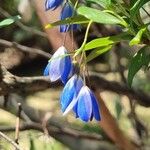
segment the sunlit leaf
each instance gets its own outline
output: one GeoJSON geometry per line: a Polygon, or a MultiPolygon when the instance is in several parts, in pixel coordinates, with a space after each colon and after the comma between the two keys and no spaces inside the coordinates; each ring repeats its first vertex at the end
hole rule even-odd
{"type": "Polygon", "coordinates": [[[109,14],[110,13],[105,12],[92,8],[84,6],[82,6],[77,9],[78,14],[82,15],[91,20],[94,22],[105,24],[122,24],[122,20],[121,20],[113,15],[109,14]]]}
{"type": "Polygon", "coordinates": [[[123,33],[123,34],[118,35],[114,36],[111,36],[99,38],[93,40],[86,44],[84,48],[85,51],[96,48],[105,46],[117,43],[124,40],[129,40],[132,38],[128,35],[123,33]]]}
{"type": "Polygon", "coordinates": [[[11,24],[20,19],[22,18],[18,15],[18,16],[11,17],[3,20],[0,22],[0,28],[6,26],[10,25],[11,24]]]}
{"type": "Polygon", "coordinates": [[[87,57],[87,62],[91,61],[92,60],[102,54],[108,51],[112,48],[112,45],[108,45],[108,46],[98,48],[94,50],[92,50],[92,51],[87,57]]]}
{"type": "Polygon", "coordinates": [[[50,24],[48,24],[44,27],[47,29],[48,28],[52,28],[59,25],[70,24],[84,24],[89,22],[89,19],[88,19],[83,16],[77,15],[79,16],[76,16],[64,19],[65,20],[60,20],[50,24]]]}
{"type": "Polygon", "coordinates": [[[97,4],[105,8],[109,7],[111,4],[111,0],[87,0],[88,2],[92,2],[97,4]]]}

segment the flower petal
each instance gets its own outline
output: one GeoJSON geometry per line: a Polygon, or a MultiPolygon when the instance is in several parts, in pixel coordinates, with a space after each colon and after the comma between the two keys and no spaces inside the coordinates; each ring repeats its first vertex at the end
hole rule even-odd
{"type": "MultiPolygon", "coordinates": [[[[60,19],[63,20],[67,18],[72,17],[75,13],[75,11],[71,4],[69,2],[65,3],[65,4],[62,9],[60,19]]],[[[67,25],[60,25],[60,32],[68,32],[70,30],[77,30],[79,27],[79,25],[75,24],[70,25],[66,24],[67,25]]]]}
{"type": "Polygon", "coordinates": [[[44,70],[43,74],[44,76],[48,76],[49,75],[49,71],[50,63],[49,61],[48,63],[44,70]]]}
{"type": "MultiPolygon", "coordinates": [[[[64,61],[65,59],[65,63],[63,65],[63,62],[60,66],[60,70],[62,70],[61,79],[64,84],[66,84],[66,83],[68,80],[70,73],[71,72],[73,67],[70,56],[65,56],[64,61]],[[62,69],[63,67],[63,71],[62,69]]],[[[66,52],[67,54],[67,51],[66,52]]]]}
{"type": "Polygon", "coordinates": [[[75,96],[67,107],[63,114],[64,115],[65,115],[75,106],[77,102],[77,98],[75,96]]]}
{"type": "Polygon", "coordinates": [[[74,105],[73,110],[76,116],[76,118],[79,118],[77,110],[78,106],[78,102],[74,105]]]}
{"type": "Polygon", "coordinates": [[[62,92],[60,100],[61,100],[61,107],[62,111],[66,114],[67,113],[73,108],[73,103],[75,106],[76,101],[75,100],[80,90],[83,85],[83,81],[82,81],[81,77],[79,77],[75,74],[76,75],[72,76],[66,84],[62,92]],[[69,105],[70,103],[70,107],[69,105]]]}
{"type": "Polygon", "coordinates": [[[62,0],[46,0],[45,3],[45,9],[46,11],[50,9],[54,10],[55,9],[60,5],[62,5],[60,4],[64,1],[62,0]]]}
{"type": "Polygon", "coordinates": [[[52,82],[58,80],[61,76],[61,70],[60,69],[62,68],[63,70],[65,61],[66,60],[62,59],[62,57],[65,53],[64,48],[62,47],[60,47],[53,55],[51,58],[51,63],[50,64],[49,71],[50,79],[52,82]],[[61,67],[60,66],[61,64],[61,67]]]}
{"type": "Polygon", "coordinates": [[[90,93],[92,100],[92,105],[93,109],[92,107],[93,111],[93,114],[94,118],[98,121],[102,120],[101,119],[99,108],[99,106],[97,102],[97,100],[95,96],[91,90],[90,93]]]}
{"type": "Polygon", "coordinates": [[[61,20],[71,17],[73,14],[74,9],[73,8],[70,3],[67,2],[67,4],[66,2],[62,9],[60,19],[61,17],[61,20]]]}
{"type": "Polygon", "coordinates": [[[64,46],[61,46],[54,54],[51,59],[50,63],[49,72],[50,80],[53,82],[59,79],[61,79],[63,83],[67,83],[65,82],[69,79],[68,78],[72,65],[70,56],[65,56],[67,53],[67,51],[64,46]]]}
{"type": "Polygon", "coordinates": [[[90,120],[92,113],[92,102],[90,94],[90,91],[88,87],[87,86],[83,86],[80,91],[77,98],[78,100],[78,106],[77,111],[80,119],[86,122],[90,120]]]}

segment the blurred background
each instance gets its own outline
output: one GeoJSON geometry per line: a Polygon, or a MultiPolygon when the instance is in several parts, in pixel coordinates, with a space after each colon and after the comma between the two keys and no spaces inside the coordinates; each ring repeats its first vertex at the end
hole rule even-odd
{"type": "MultiPolygon", "coordinates": [[[[88,70],[100,78],[91,80],[91,84],[97,84],[101,96],[100,98],[104,105],[109,110],[102,110],[105,115],[101,116],[106,118],[100,124],[95,121],[88,123],[84,123],[74,117],[73,113],[63,117],[60,108],[59,97],[63,87],[59,82],[52,84],[42,78],[44,68],[47,64],[50,54],[53,54],[62,44],[65,34],[60,33],[58,27],[51,29],[44,29],[44,27],[47,23],[55,21],[59,19],[59,13],[62,8],[59,8],[54,11],[49,11],[45,12],[44,7],[45,0],[0,0],[0,21],[11,16],[15,16],[19,14],[22,18],[11,25],[4,28],[0,28],[0,63],[7,70],[5,80],[7,84],[5,87],[6,92],[1,92],[0,101],[0,131],[4,131],[7,136],[14,140],[15,136],[14,128],[16,125],[16,116],[18,109],[17,102],[22,103],[22,108],[21,125],[23,131],[19,131],[19,145],[25,150],[97,150],[112,150],[118,149],[118,145],[120,146],[119,138],[125,135],[126,139],[130,140],[137,147],[145,150],[150,148],[150,138],[149,134],[150,126],[150,112],[149,108],[150,94],[150,71],[140,70],[134,78],[132,89],[129,89],[126,83],[127,72],[130,61],[132,57],[137,51],[139,47],[135,47],[130,48],[126,42],[119,43],[110,51],[92,61],[88,65],[88,70]],[[33,122],[40,124],[42,126],[29,126],[25,124],[26,122],[30,124],[33,122]],[[108,126],[108,120],[111,121],[108,126]],[[112,117],[112,120],[108,119],[112,117]]],[[[121,32],[121,29],[115,26],[93,24],[91,28],[88,40],[89,41],[97,37],[102,37],[110,35],[114,35],[121,32]]],[[[67,33],[66,47],[71,51],[81,45],[84,38],[85,28],[87,26],[82,26],[80,31],[76,31],[73,39],[71,34],[67,33]]],[[[0,150],[9,150],[13,149],[12,145],[0,136],[0,150]]],[[[145,9],[150,10],[150,5],[146,4],[145,9]]],[[[145,12],[141,11],[141,15],[145,16],[145,12]]],[[[121,146],[126,147],[126,145],[121,146]]]]}

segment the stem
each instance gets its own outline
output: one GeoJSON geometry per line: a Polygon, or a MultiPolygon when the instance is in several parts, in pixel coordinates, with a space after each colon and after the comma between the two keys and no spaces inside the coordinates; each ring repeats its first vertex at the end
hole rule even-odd
{"type": "Polygon", "coordinates": [[[92,23],[92,20],[90,20],[90,22],[88,24],[85,35],[84,40],[81,46],[77,51],[74,56],[75,57],[80,54],[83,50],[87,41],[87,39],[90,27],[92,23]]]}
{"type": "Polygon", "coordinates": [[[76,9],[79,2],[79,0],[77,0],[74,6],[74,9],[76,9]]]}
{"type": "Polygon", "coordinates": [[[20,123],[20,119],[22,108],[21,103],[18,103],[18,112],[17,116],[16,125],[15,137],[15,141],[18,145],[19,144],[18,139],[19,141],[19,133],[20,123]]]}

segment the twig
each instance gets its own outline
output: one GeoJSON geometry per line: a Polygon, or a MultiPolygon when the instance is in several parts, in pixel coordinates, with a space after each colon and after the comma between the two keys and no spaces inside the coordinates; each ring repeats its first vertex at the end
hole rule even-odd
{"type": "Polygon", "coordinates": [[[15,42],[11,42],[3,39],[0,39],[0,45],[2,45],[6,47],[13,47],[18,49],[24,52],[32,53],[33,54],[37,54],[44,57],[49,59],[51,56],[52,55],[48,53],[43,51],[43,50],[38,49],[29,47],[19,44],[15,42]]]}
{"type": "Polygon", "coordinates": [[[18,112],[16,122],[15,136],[15,141],[18,145],[19,143],[19,133],[20,121],[22,108],[21,103],[18,103],[18,112]]]}
{"type": "Polygon", "coordinates": [[[15,147],[17,150],[22,150],[17,143],[16,143],[11,139],[0,131],[0,136],[2,137],[15,147]]]}

